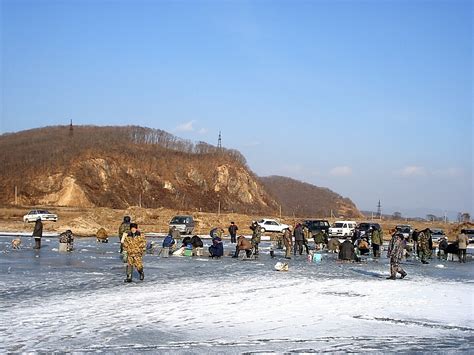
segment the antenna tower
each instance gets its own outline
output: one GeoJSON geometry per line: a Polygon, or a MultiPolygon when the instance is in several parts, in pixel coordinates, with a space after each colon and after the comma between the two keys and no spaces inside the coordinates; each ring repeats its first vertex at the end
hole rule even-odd
{"type": "Polygon", "coordinates": [[[220,150],[222,147],[222,142],[221,131],[219,131],[218,144],[217,146],[220,150]]]}
{"type": "Polygon", "coordinates": [[[379,199],[377,206],[377,215],[380,220],[382,215],[381,208],[381,203],[379,199]]]}

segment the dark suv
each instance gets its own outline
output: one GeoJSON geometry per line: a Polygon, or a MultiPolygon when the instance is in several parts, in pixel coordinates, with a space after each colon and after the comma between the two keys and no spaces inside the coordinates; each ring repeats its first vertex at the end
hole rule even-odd
{"type": "Polygon", "coordinates": [[[330,225],[328,221],[326,220],[306,220],[302,223],[308,228],[312,234],[316,234],[318,230],[319,231],[322,230],[326,232],[327,235],[329,232],[330,225]]]}
{"type": "Polygon", "coordinates": [[[374,229],[381,230],[381,227],[379,223],[365,222],[358,224],[357,228],[358,228],[361,233],[361,237],[365,235],[369,230],[370,228],[374,229]]]}

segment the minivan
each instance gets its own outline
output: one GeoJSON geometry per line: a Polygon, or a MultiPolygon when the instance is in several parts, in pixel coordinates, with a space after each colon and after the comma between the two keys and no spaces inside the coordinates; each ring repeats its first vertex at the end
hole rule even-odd
{"type": "Polygon", "coordinates": [[[356,226],[356,222],[354,221],[336,221],[329,229],[329,236],[334,237],[348,237],[353,235],[354,230],[356,226]]]}
{"type": "Polygon", "coordinates": [[[180,233],[185,234],[192,234],[194,230],[194,226],[195,226],[193,217],[189,215],[181,215],[177,216],[174,216],[171,220],[169,224],[169,228],[175,227],[180,233]]]}

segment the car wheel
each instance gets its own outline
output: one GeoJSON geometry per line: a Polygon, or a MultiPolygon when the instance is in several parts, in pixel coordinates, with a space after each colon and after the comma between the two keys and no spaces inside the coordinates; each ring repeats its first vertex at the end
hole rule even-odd
{"type": "Polygon", "coordinates": [[[266,229],[262,227],[261,230],[262,233],[265,233],[266,231],[266,229]]]}

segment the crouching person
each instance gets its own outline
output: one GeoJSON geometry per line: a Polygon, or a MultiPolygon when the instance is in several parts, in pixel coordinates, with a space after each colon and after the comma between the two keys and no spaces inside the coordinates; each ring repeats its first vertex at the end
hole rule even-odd
{"type": "Polygon", "coordinates": [[[249,258],[251,256],[252,250],[253,247],[251,242],[246,239],[243,235],[240,235],[237,240],[236,250],[234,255],[233,258],[237,258],[239,255],[240,251],[244,250],[246,253],[247,258],[249,258]]]}
{"type": "Polygon", "coordinates": [[[145,237],[141,235],[140,231],[138,231],[138,225],[135,223],[130,223],[130,231],[124,239],[123,246],[124,250],[127,254],[127,260],[126,277],[125,282],[131,282],[132,278],[133,268],[136,268],[140,276],[140,280],[144,280],[144,275],[142,258],[144,253],[146,250],[146,242],[145,237]]]}
{"type": "Polygon", "coordinates": [[[223,256],[224,251],[222,242],[221,238],[217,237],[216,237],[212,239],[212,244],[209,248],[209,256],[212,258],[216,257],[218,258],[222,256],[223,256]]]}

